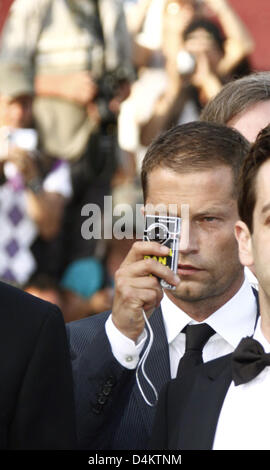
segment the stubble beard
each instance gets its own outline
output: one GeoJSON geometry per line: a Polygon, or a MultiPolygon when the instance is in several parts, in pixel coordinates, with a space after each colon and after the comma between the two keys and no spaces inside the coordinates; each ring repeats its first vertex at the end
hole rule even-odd
{"type": "MultiPolygon", "coordinates": [[[[217,280],[213,279],[206,283],[200,286],[193,286],[188,284],[186,285],[180,286],[179,291],[176,286],[176,290],[170,290],[171,294],[176,300],[184,302],[193,304],[220,297],[226,295],[226,292],[229,292],[236,281],[242,277],[243,273],[243,267],[239,264],[239,269],[235,269],[234,275],[222,283],[219,284],[217,280]]],[[[186,282],[180,280],[180,284],[186,282]]]]}

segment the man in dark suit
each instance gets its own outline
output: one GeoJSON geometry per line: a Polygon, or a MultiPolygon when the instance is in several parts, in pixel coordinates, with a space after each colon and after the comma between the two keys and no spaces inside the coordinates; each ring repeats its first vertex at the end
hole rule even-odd
{"type": "Polygon", "coordinates": [[[114,299],[112,311],[68,324],[68,330],[73,366],[79,447],[86,449],[145,449],[151,432],[154,414],[155,395],[169,379],[176,376],[180,359],[187,356],[188,331],[202,327],[210,333],[200,346],[200,360],[208,361],[233,351],[243,334],[253,334],[257,310],[255,297],[240,264],[233,229],[238,216],[236,197],[236,183],[240,165],[249,148],[247,141],[237,132],[227,127],[213,124],[196,122],[173,128],[157,138],[148,149],[142,165],[142,183],[144,194],[146,215],[161,211],[160,203],[167,211],[174,210],[180,217],[182,208],[189,206],[189,217],[182,223],[186,234],[189,227],[189,237],[185,244],[183,236],[180,241],[179,260],[177,275],[154,259],[144,259],[145,255],[161,257],[168,253],[158,242],[135,242],[116,274],[114,299]],[[142,370],[138,364],[148,346],[146,316],[154,335],[153,342],[142,370]],[[175,286],[175,290],[162,289],[157,277],[175,286]]]}
{"type": "Polygon", "coordinates": [[[260,316],[253,337],[243,338],[233,353],[201,365],[180,379],[176,379],[165,386],[160,396],[150,444],[150,449],[176,449],[189,450],[214,449],[233,450],[241,449],[266,450],[270,448],[268,429],[270,416],[269,407],[270,359],[270,263],[270,233],[269,229],[270,209],[270,191],[269,187],[270,169],[270,125],[260,132],[243,165],[240,181],[238,204],[241,220],[236,223],[235,232],[238,242],[240,260],[244,266],[254,266],[259,283],[260,316]]]}
{"type": "Polygon", "coordinates": [[[1,314],[0,343],[0,353],[1,357],[0,372],[1,381],[0,390],[0,449],[59,450],[76,449],[74,402],[71,369],[64,322],[60,310],[54,305],[41,300],[5,283],[0,282],[1,314]]]}

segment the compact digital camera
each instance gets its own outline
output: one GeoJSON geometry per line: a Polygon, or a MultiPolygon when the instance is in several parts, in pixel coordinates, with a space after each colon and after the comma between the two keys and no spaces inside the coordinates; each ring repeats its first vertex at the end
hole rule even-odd
{"type": "MultiPolygon", "coordinates": [[[[146,241],[155,241],[170,248],[170,251],[168,255],[159,257],[150,255],[143,257],[146,259],[150,257],[156,260],[162,264],[169,267],[174,273],[177,273],[179,244],[180,240],[181,224],[181,218],[172,216],[145,215],[145,224],[143,240],[146,241]]],[[[170,289],[175,289],[175,286],[170,285],[161,278],[160,283],[163,288],[170,289]]]]}
{"type": "Polygon", "coordinates": [[[194,55],[185,50],[180,50],[177,55],[177,60],[176,58],[177,64],[177,69],[180,75],[184,76],[193,74],[196,68],[196,60],[194,55]]]}
{"type": "Polygon", "coordinates": [[[0,130],[0,159],[6,159],[8,155],[10,145],[11,146],[15,146],[22,149],[27,151],[32,152],[37,148],[38,139],[37,130],[29,128],[27,129],[21,128],[15,129],[11,129],[7,127],[2,127],[0,130]]]}

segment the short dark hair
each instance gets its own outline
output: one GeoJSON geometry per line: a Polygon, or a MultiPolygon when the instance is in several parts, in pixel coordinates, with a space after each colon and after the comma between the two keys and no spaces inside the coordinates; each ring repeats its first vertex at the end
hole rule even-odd
{"type": "Polygon", "coordinates": [[[147,197],[147,186],[148,176],[151,171],[157,168],[167,168],[179,173],[187,173],[208,170],[215,166],[224,165],[231,167],[234,179],[233,197],[237,197],[237,182],[241,165],[250,147],[248,141],[237,131],[231,128],[218,124],[196,121],[181,125],[176,126],[156,137],[149,147],[146,153],[142,164],[141,177],[142,186],[145,202],[147,197]]]}
{"type": "Polygon", "coordinates": [[[252,146],[244,161],[240,172],[239,183],[238,206],[239,213],[241,220],[245,222],[252,234],[253,230],[253,215],[256,203],[256,181],[258,172],[263,163],[270,159],[270,124],[259,133],[255,142],[252,146]]]}
{"type": "Polygon", "coordinates": [[[55,290],[60,291],[59,284],[55,278],[45,273],[37,272],[38,273],[34,273],[23,287],[25,289],[32,287],[42,290],[51,289],[55,290]]]}
{"type": "Polygon", "coordinates": [[[251,74],[226,84],[217,95],[208,102],[202,111],[200,118],[201,121],[209,122],[213,122],[221,124],[226,124],[236,116],[261,101],[270,100],[270,72],[259,72],[257,73],[251,74]]]}
{"type": "Polygon", "coordinates": [[[188,40],[189,36],[195,31],[199,29],[203,29],[208,32],[222,53],[224,53],[224,43],[225,39],[222,33],[222,31],[220,27],[214,22],[205,18],[197,18],[190,22],[186,28],[183,33],[183,37],[184,41],[188,40]]]}

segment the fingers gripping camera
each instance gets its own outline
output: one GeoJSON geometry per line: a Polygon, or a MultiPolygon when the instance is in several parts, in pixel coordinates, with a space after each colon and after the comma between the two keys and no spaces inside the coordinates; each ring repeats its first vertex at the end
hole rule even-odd
{"type": "MultiPolygon", "coordinates": [[[[156,260],[160,263],[168,267],[175,273],[177,273],[179,244],[181,228],[181,218],[170,216],[164,216],[146,215],[145,220],[144,236],[143,237],[144,241],[155,241],[170,248],[169,255],[157,257],[148,255],[143,258],[151,258],[156,260]]],[[[175,289],[175,286],[172,285],[161,279],[160,283],[163,288],[170,289],[175,289]]]]}

